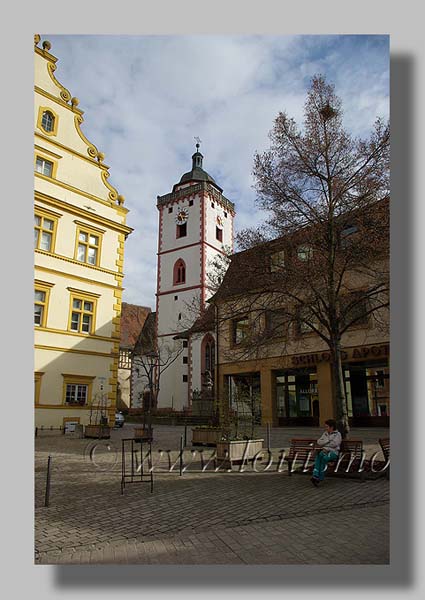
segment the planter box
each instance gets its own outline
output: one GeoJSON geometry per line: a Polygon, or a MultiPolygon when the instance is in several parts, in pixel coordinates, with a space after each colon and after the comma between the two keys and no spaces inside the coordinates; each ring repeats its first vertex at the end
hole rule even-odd
{"type": "Polygon", "coordinates": [[[251,460],[255,457],[257,453],[261,451],[263,447],[263,439],[249,439],[251,440],[219,441],[217,443],[217,448],[216,452],[218,461],[224,461],[223,464],[232,466],[233,463],[242,463],[243,460],[251,460]]]}
{"type": "Polygon", "coordinates": [[[220,440],[222,433],[220,429],[212,428],[192,428],[192,445],[202,445],[215,446],[220,440]]]}
{"type": "Polygon", "coordinates": [[[149,429],[142,426],[138,427],[134,427],[134,439],[138,441],[144,441],[151,442],[153,439],[153,429],[151,428],[149,429]]]}
{"type": "Polygon", "coordinates": [[[110,438],[111,431],[111,427],[104,425],[86,425],[85,427],[84,436],[88,438],[106,439],[110,438]]]}

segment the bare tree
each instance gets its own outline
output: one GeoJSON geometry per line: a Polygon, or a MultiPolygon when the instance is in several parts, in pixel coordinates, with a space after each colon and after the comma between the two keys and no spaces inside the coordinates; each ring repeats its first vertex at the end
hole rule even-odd
{"type": "Polygon", "coordinates": [[[158,341],[155,337],[155,329],[156,313],[150,313],[140,334],[132,354],[133,381],[136,383],[134,392],[142,393],[142,398],[147,391],[149,395],[148,408],[148,415],[156,404],[160,389],[160,383],[162,374],[179,358],[183,350],[183,346],[181,340],[173,340],[170,342],[158,341]]]}
{"type": "Polygon", "coordinates": [[[206,278],[207,285],[212,292],[216,292],[223,280],[230,263],[232,252],[232,248],[229,246],[223,246],[223,253],[218,253],[207,263],[206,278]]]}
{"type": "Polygon", "coordinates": [[[268,213],[264,225],[241,232],[237,238],[239,247],[248,250],[234,257],[238,272],[243,274],[243,281],[235,285],[235,270],[230,268],[215,299],[225,296],[236,298],[234,305],[224,311],[224,318],[239,312],[254,315],[257,325],[251,323],[250,334],[244,333],[246,344],[238,344],[242,354],[246,348],[252,354],[254,348],[270,342],[278,329],[282,338],[288,338],[283,329],[296,326],[301,331],[314,331],[329,349],[333,380],[333,393],[338,417],[348,432],[349,427],[341,358],[341,337],[348,329],[371,318],[382,328],[387,320],[385,313],[389,304],[389,126],[378,119],[368,139],[355,139],[343,128],[341,103],[332,86],[320,75],[312,79],[305,104],[304,123],[302,130],[283,112],[277,116],[270,134],[271,145],[268,151],[255,156],[253,172],[258,205],[268,213]]]}
{"type": "Polygon", "coordinates": [[[134,360],[135,368],[139,369],[139,373],[144,382],[144,391],[148,391],[150,396],[149,404],[149,408],[154,407],[160,390],[160,381],[162,375],[178,358],[184,349],[180,341],[175,346],[161,345],[155,350],[145,352],[139,355],[135,355],[134,360]]]}

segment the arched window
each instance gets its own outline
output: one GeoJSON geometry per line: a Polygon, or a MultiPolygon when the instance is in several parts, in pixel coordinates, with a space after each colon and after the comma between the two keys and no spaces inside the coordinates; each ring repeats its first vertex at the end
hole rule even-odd
{"type": "Polygon", "coordinates": [[[185,273],[185,265],[184,260],[180,259],[175,263],[174,267],[173,278],[173,284],[175,285],[184,284],[186,280],[185,273]]]}
{"type": "Polygon", "coordinates": [[[204,338],[201,345],[201,369],[203,373],[209,372],[210,376],[214,379],[215,359],[215,345],[213,337],[208,333],[204,338]]]}
{"type": "Polygon", "coordinates": [[[49,111],[44,111],[42,115],[41,125],[43,129],[47,132],[51,132],[54,131],[54,127],[55,121],[54,115],[49,111]]]}

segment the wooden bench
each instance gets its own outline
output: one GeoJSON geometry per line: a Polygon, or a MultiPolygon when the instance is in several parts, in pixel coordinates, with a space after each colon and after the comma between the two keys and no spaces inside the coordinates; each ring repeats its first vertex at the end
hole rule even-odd
{"type": "MultiPolygon", "coordinates": [[[[339,456],[335,461],[328,463],[326,470],[326,474],[339,475],[358,474],[363,480],[365,471],[368,470],[368,463],[364,459],[363,443],[362,440],[343,440],[341,444],[339,456]],[[360,466],[363,470],[359,471],[360,466]]],[[[317,444],[317,440],[310,438],[292,438],[288,454],[284,459],[288,464],[288,475],[291,475],[296,470],[295,466],[298,465],[302,472],[310,472],[313,470],[315,455],[322,449],[317,444]]]]}
{"type": "Polygon", "coordinates": [[[302,465],[304,472],[308,471],[312,466],[317,449],[317,440],[310,438],[294,438],[290,440],[290,446],[288,454],[286,455],[284,459],[288,464],[288,475],[291,475],[295,471],[294,464],[302,465]]]}
{"type": "Polygon", "coordinates": [[[384,457],[385,465],[387,465],[386,470],[386,478],[389,479],[389,475],[390,455],[390,438],[379,438],[379,444],[381,448],[384,457]]]}

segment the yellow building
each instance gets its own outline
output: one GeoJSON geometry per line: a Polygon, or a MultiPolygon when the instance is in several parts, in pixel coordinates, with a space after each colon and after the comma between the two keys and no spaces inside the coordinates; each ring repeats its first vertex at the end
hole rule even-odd
{"type": "Polygon", "coordinates": [[[35,358],[35,425],[59,427],[70,421],[86,425],[103,411],[111,423],[114,419],[116,400],[124,253],[124,241],[132,229],[126,225],[127,210],[123,205],[124,199],[108,182],[109,168],[104,162],[104,156],[84,135],[81,129],[84,114],[78,107],[78,101],[55,77],[57,58],[50,53],[50,43],[35,36],[34,45],[35,71],[34,156],[35,188],[34,210],[35,276],[34,325],[35,358]]]}

